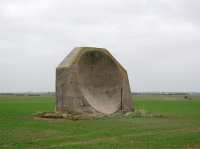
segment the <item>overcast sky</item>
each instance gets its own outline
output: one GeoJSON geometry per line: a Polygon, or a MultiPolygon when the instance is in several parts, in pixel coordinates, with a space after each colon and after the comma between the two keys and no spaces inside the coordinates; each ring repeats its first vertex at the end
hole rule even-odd
{"type": "Polygon", "coordinates": [[[54,91],[55,87],[55,68],[62,60],[74,47],[81,46],[92,46],[106,48],[113,54],[128,71],[131,85],[133,91],[200,91],[200,0],[0,0],[0,92],[48,91],[54,91]]]}

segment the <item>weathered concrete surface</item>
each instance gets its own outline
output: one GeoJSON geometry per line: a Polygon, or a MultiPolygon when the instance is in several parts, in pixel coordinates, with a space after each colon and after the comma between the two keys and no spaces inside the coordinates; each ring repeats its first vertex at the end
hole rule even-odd
{"type": "Polygon", "coordinates": [[[81,47],[79,48],[75,48],[63,61],[56,69],[56,93],[57,99],[56,110],[60,112],[75,113],[99,113],[110,114],[121,111],[128,112],[133,110],[131,99],[131,94],[128,76],[126,71],[118,62],[106,49],[89,47],[81,47]]]}

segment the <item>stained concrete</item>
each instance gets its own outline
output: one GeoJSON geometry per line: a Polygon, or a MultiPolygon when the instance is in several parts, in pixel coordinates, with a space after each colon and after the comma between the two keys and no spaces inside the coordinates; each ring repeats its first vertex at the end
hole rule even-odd
{"type": "Polygon", "coordinates": [[[129,112],[133,110],[130,87],[127,72],[120,64],[106,49],[90,47],[80,47],[72,50],[70,54],[68,55],[56,69],[56,94],[57,98],[56,109],[58,112],[75,113],[96,113],[111,114],[117,112],[129,112]]]}

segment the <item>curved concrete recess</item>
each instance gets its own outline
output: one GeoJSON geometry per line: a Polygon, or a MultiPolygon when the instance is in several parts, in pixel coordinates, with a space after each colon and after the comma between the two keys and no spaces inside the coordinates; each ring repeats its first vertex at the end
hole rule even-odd
{"type": "Polygon", "coordinates": [[[81,88],[80,88],[84,96],[91,106],[95,108],[99,112],[108,114],[116,112],[120,107],[121,103],[121,90],[122,86],[121,85],[122,83],[119,69],[113,60],[108,56],[102,52],[96,51],[91,51],[84,53],[81,57],[78,63],[78,70],[80,77],[79,77],[81,88]]]}
{"type": "Polygon", "coordinates": [[[75,48],[62,62],[56,69],[56,95],[57,99],[56,106],[56,110],[60,112],[75,113],[98,113],[111,114],[117,112],[128,112],[133,110],[130,87],[127,72],[120,64],[106,49],[90,47],[82,47],[78,48],[75,48]]]}

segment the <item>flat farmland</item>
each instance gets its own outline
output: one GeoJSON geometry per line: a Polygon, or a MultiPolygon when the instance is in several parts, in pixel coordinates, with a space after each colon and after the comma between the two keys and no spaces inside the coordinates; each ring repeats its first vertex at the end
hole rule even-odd
{"type": "Polygon", "coordinates": [[[191,101],[184,99],[183,96],[137,96],[133,97],[134,101],[133,103],[136,109],[144,111],[153,115],[162,115],[155,117],[122,117],[102,118],[94,120],[81,120],[77,121],[65,120],[47,120],[37,119],[33,116],[39,112],[54,111],[55,97],[51,96],[50,97],[42,96],[0,96],[0,149],[200,149],[200,96],[193,96],[191,101]]]}

